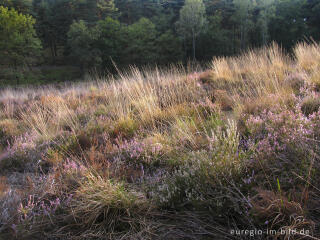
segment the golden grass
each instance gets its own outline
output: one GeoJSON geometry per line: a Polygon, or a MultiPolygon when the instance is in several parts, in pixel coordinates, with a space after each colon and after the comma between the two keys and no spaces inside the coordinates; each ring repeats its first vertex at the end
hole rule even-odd
{"type": "MultiPolygon", "coordinates": [[[[142,126],[156,132],[160,126],[181,116],[190,114],[190,110],[186,110],[194,103],[205,102],[207,98],[212,96],[217,108],[224,110],[236,110],[250,99],[263,99],[265,95],[272,93],[277,94],[288,90],[285,80],[292,67],[292,63],[277,45],[273,45],[259,50],[253,50],[241,56],[229,58],[215,58],[212,63],[212,69],[206,72],[205,76],[215,91],[209,92],[203,89],[197,77],[189,77],[183,68],[177,67],[164,71],[158,70],[142,72],[135,68],[131,68],[127,73],[120,74],[120,80],[116,81],[112,78],[110,82],[102,81],[75,85],[63,90],[56,90],[48,88],[38,90],[38,96],[28,88],[19,94],[6,90],[2,96],[6,103],[2,108],[2,115],[7,118],[14,118],[15,108],[11,100],[28,102],[28,104],[23,103],[19,114],[22,120],[21,126],[25,126],[26,131],[33,131],[43,140],[53,139],[67,129],[74,134],[81,129],[81,115],[88,123],[96,111],[111,120],[111,126],[107,129],[113,129],[115,135],[126,130],[130,136],[142,126]]],[[[310,47],[299,44],[297,52],[301,55],[301,49],[310,47]]],[[[313,50],[318,48],[312,46],[313,50]]],[[[317,79],[316,75],[313,79],[317,79]]]]}
{"type": "Polygon", "coordinates": [[[212,81],[215,87],[215,88],[227,90],[231,95],[239,95],[246,98],[254,98],[265,94],[278,92],[282,86],[284,80],[291,68],[291,64],[290,60],[276,44],[272,44],[271,46],[258,50],[252,50],[238,57],[226,58],[218,58],[213,60],[212,65],[212,81]]]}
{"type": "Polygon", "coordinates": [[[300,203],[293,201],[288,200],[285,196],[269,191],[258,189],[258,193],[252,200],[253,207],[252,210],[253,215],[258,218],[269,219],[271,228],[279,227],[284,229],[288,228],[295,229],[308,229],[312,231],[314,227],[314,223],[306,218],[302,207],[300,203]]]}
{"type": "Polygon", "coordinates": [[[71,214],[77,223],[81,228],[85,227],[96,232],[96,234],[104,237],[108,235],[110,237],[118,232],[133,229],[139,229],[140,224],[139,219],[143,219],[148,213],[151,208],[151,206],[143,194],[135,192],[128,192],[121,183],[114,182],[93,174],[87,174],[87,181],[81,184],[81,185],[76,192],[71,214]]]}
{"type": "Polygon", "coordinates": [[[164,70],[140,71],[136,68],[131,68],[128,72],[119,74],[119,79],[112,78],[107,81],[92,82],[77,84],[58,90],[51,87],[45,87],[34,90],[27,88],[14,91],[9,89],[2,90],[0,100],[0,124],[2,131],[9,135],[18,135],[17,129],[22,132],[36,134],[36,140],[50,140],[62,135],[69,134],[79,136],[85,131],[95,134],[107,133],[116,137],[121,135],[127,139],[146,131],[149,136],[155,133],[179,135],[180,138],[188,138],[191,142],[197,141],[192,137],[198,132],[186,119],[198,115],[203,107],[209,116],[212,112],[229,111],[228,115],[232,118],[239,116],[243,113],[255,113],[277,104],[288,105],[292,100],[292,95],[306,84],[320,85],[320,71],[319,67],[320,51],[319,44],[315,43],[310,44],[300,43],[295,48],[295,59],[291,59],[275,44],[256,50],[252,50],[240,56],[214,58],[210,69],[197,75],[187,73],[185,69],[180,66],[164,70]],[[173,129],[174,134],[167,130],[173,129]]]}
{"type": "Polygon", "coordinates": [[[19,136],[21,134],[21,130],[18,128],[20,127],[18,123],[19,122],[14,119],[2,119],[4,120],[0,120],[0,130],[1,134],[3,134],[8,138],[14,137],[15,136],[19,136]]]}
{"type": "Polygon", "coordinates": [[[297,44],[294,50],[295,56],[296,56],[297,66],[301,69],[305,71],[311,72],[314,71],[319,70],[320,64],[320,46],[318,43],[314,42],[310,44],[310,43],[303,42],[298,44],[297,44]]]}
{"type": "MultiPolygon", "coordinates": [[[[166,169],[173,169],[191,158],[193,164],[209,161],[204,170],[206,176],[214,176],[207,181],[222,181],[219,176],[241,175],[243,169],[248,167],[239,149],[240,141],[241,127],[238,121],[243,114],[255,114],[278,105],[292,107],[300,93],[300,89],[313,84],[312,90],[320,91],[320,44],[313,43],[309,45],[302,43],[295,47],[295,59],[290,59],[277,44],[257,50],[252,50],[240,56],[214,58],[210,68],[201,74],[188,72],[180,66],[165,70],[141,71],[133,67],[128,72],[119,74],[117,81],[113,78],[89,83],[76,84],[59,90],[49,87],[38,89],[13,90],[7,89],[0,94],[0,130],[5,136],[32,135],[30,139],[20,139],[16,144],[23,145],[21,141],[34,141],[33,146],[43,142],[54,146],[44,153],[44,159],[54,170],[61,191],[73,192],[75,196],[68,217],[72,218],[77,226],[86,228],[88,234],[95,232],[98,237],[125,229],[139,228],[140,220],[133,220],[144,218],[153,206],[144,194],[137,192],[142,183],[135,180],[140,178],[154,170],[154,165],[149,164],[155,157],[158,165],[166,169]],[[63,177],[66,159],[74,161],[73,167],[79,169],[78,163],[87,168],[83,173],[70,176],[71,181],[63,177]],[[153,146],[161,146],[161,156],[155,156],[150,153],[153,146]],[[146,142],[150,145],[141,150],[143,155],[136,154],[141,144],[146,142]],[[131,139],[136,145],[131,150],[131,139]],[[127,183],[119,182],[120,178],[127,183]],[[134,151],[135,157],[130,156],[134,151]]],[[[253,214],[259,214],[263,217],[275,219],[275,224],[295,223],[287,217],[292,213],[304,214],[302,205],[285,199],[281,199],[273,193],[260,191],[261,202],[255,198],[253,214]]],[[[306,98],[304,104],[308,114],[318,109],[320,105],[317,99],[306,98]]],[[[0,194],[6,191],[7,185],[0,178],[0,194]]],[[[3,142],[3,149],[8,146],[3,142]]],[[[306,220],[306,225],[311,226],[306,220]]]]}

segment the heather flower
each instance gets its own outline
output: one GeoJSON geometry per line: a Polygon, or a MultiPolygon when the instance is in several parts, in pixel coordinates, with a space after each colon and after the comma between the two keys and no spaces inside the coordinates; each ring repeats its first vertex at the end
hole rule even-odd
{"type": "MultiPolygon", "coordinates": [[[[131,160],[136,160],[140,159],[149,162],[151,158],[152,159],[162,154],[163,148],[162,144],[158,143],[153,143],[147,140],[140,140],[136,138],[134,138],[129,141],[127,140],[120,141],[122,140],[118,139],[116,141],[117,144],[114,146],[114,150],[113,154],[119,153],[125,160],[128,156],[131,160]]],[[[119,159],[119,155],[115,157],[119,159]]]]}
{"type": "Polygon", "coordinates": [[[316,130],[315,126],[320,122],[316,120],[317,113],[315,113],[309,116],[305,116],[301,111],[300,101],[296,106],[291,110],[280,108],[279,109],[267,110],[262,111],[258,116],[247,116],[246,123],[251,132],[251,139],[256,142],[257,152],[261,154],[272,155],[288,150],[288,148],[292,149],[292,146],[298,145],[301,147],[309,145],[308,139],[316,138],[315,134],[316,130]]]}
{"type": "Polygon", "coordinates": [[[81,172],[85,170],[86,168],[82,164],[78,163],[73,160],[72,160],[69,158],[68,157],[63,165],[63,167],[64,171],[69,172],[81,172]]]}

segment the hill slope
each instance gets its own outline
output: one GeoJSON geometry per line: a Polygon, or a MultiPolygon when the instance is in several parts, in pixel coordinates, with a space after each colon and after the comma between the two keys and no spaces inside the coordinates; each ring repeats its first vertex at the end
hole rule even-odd
{"type": "Polygon", "coordinates": [[[275,45],[232,58],[218,58],[213,60],[211,69],[200,73],[186,73],[182,68],[141,72],[133,68],[129,74],[122,74],[120,79],[77,85],[63,89],[46,89],[5,90],[1,92],[0,133],[1,150],[0,159],[0,236],[21,239],[140,239],[245,239],[253,236],[257,239],[265,239],[276,234],[263,232],[270,228],[277,231],[281,239],[290,236],[299,239],[304,233],[320,238],[319,225],[319,187],[320,89],[320,46],[315,43],[310,45],[303,43],[296,46],[294,59],[289,58],[275,45]],[[297,230],[298,234],[293,234],[289,229],[297,230]]]}

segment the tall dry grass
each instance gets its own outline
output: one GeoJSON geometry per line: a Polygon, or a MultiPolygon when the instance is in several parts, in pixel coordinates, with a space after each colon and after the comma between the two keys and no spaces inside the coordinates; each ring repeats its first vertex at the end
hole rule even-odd
{"type": "Polygon", "coordinates": [[[214,58],[207,72],[192,72],[178,66],[167,69],[140,70],[134,67],[116,77],[78,84],[59,89],[50,86],[34,89],[2,90],[0,94],[0,175],[3,180],[0,184],[0,206],[9,206],[19,203],[13,218],[0,216],[4,224],[0,229],[8,236],[21,236],[29,231],[31,237],[70,237],[74,239],[101,238],[106,235],[111,239],[151,239],[160,238],[185,239],[235,237],[230,235],[228,228],[263,227],[265,222],[273,222],[278,228],[294,226],[296,221],[303,219],[299,226],[314,230],[314,224],[319,224],[313,214],[307,212],[318,207],[316,178],[319,170],[317,140],[318,132],[312,128],[312,138],[308,135],[312,126],[318,123],[316,116],[319,108],[320,70],[320,44],[299,43],[295,49],[295,58],[290,57],[276,44],[257,50],[252,50],[240,56],[214,58]],[[277,153],[267,144],[271,141],[278,144],[287,143],[285,139],[274,139],[291,131],[300,131],[304,138],[299,138],[299,143],[290,138],[288,150],[277,153]],[[39,186],[26,190],[26,183],[16,176],[27,176],[34,185],[39,181],[39,186]],[[10,196],[15,194],[23,197],[10,202],[10,196]],[[297,177],[293,177],[293,170],[303,181],[296,185],[297,177]],[[260,142],[269,146],[257,151],[260,142]],[[290,120],[291,127],[282,126],[283,122],[290,120]],[[277,189],[275,180],[284,185],[277,189]],[[269,118],[265,126],[262,117],[269,118]],[[296,160],[301,155],[304,161],[296,160]],[[20,228],[11,228],[17,224],[20,228]]]}

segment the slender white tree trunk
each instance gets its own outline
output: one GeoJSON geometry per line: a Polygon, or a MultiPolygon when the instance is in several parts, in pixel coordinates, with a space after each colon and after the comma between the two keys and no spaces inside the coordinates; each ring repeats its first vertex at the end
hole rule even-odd
{"type": "Polygon", "coordinates": [[[196,46],[196,40],[194,32],[192,35],[193,35],[193,60],[197,59],[196,58],[195,54],[196,46]]]}

